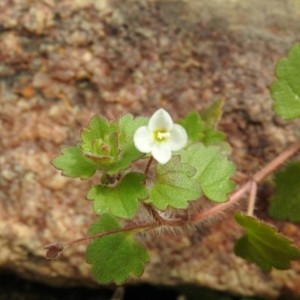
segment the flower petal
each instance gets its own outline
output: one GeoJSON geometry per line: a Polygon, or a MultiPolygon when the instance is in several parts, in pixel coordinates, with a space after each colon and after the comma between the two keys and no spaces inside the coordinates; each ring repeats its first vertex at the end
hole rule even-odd
{"type": "Polygon", "coordinates": [[[161,164],[164,164],[168,162],[171,158],[171,150],[167,143],[155,143],[152,148],[152,154],[155,159],[161,164]]]}
{"type": "Polygon", "coordinates": [[[152,115],[149,121],[148,126],[151,132],[152,131],[156,131],[157,129],[162,130],[162,129],[167,131],[171,130],[173,126],[173,122],[171,117],[168,112],[167,112],[163,109],[159,109],[152,115]]]}
{"type": "Polygon", "coordinates": [[[172,129],[170,131],[170,138],[168,142],[169,146],[172,151],[176,151],[181,149],[186,145],[188,138],[186,131],[181,125],[175,124],[174,124],[172,129]]]}
{"type": "Polygon", "coordinates": [[[139,128],[138,128],[135,133],[134,136],[134,142],[135,146],[140,152],[145,153],[150,153],[152,150],[154,143],[153,136],[151,132],[149,130],[147,126],[143,126],[139,128]]]}

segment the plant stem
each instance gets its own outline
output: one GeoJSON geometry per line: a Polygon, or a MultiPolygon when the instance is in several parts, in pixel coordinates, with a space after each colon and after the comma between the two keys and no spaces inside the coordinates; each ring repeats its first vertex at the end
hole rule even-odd
{"type": "Polygon", "coordinates": [[[82,237],[72,241],[66,244],[66,246],[70,246],[84,241],[89,241],[96,238],[100,238],[108,235],[115,234],[123,232],[136,230],[141,231],[146,229],[150,229],[158,226],[157,224],[153,222],[148,222],[150,223],[136,224],[125,227],[119,228],[112,230],[94,234],[82,237]]]}
{"type": "Polygon", "coordinates": [[[259,171],[251,178],[258,183],[260,182],[270,174],[276,170],[279,166],[286,162],[289,158],[297,153],[300,149],[300,142],[297,142],[278,156],[268,164],[262,169],[259,171]]]}
{"type": "Polygon", "coordinates": [[[254,212],[255,207],[255,203],[257,194],[257,184],[253,179],[251,182],[248,205],[247,214],[248,216],[252,216],[254,212]]]}
{"type": "Polygon", "coordinates": [[[153,161],[153,157],[152,155],[149,159],[144,172],[146,178],[147,178],[150,170],[150,167],[153,161]]]}
{"type": "MultiPolygon", "coordinates": [[[[185,219],[165,219],[159,215],[155,209],[149,205],[145,204],[145,206],[154,218],[154,221],[131,225],[121,228],[86,236],[73,240],[65,245],[68,246],[85,241],[89,241],[96,238],[100,238],[105,236],[122,232],[131,231],[135,230],[140,231],[152,229],[161,226],[183,226],[188,222],[192,222],[196,223],[208,218],[225,210],[232,205],[238,202],[246,193],[250,192],[250,197],[248,210],[248,214],[252,214],[254,209],[257,184],[259,183],[278,168],[291,157],[300,150],[300,142],[293,145],[274,159],[258,172],[254,174],[252,178],[243,184],[235,191],[231,193],[227,202],[215,206],[207,210],[196,213],[187,220],[185,219]]],[[[54,243],[46,246],[45,249],[54,251],[58,255],[63,249],[61,244],[54,243]]],[[[147,178],[153,158],[152,156],[151,156],[145,169],[145,175],[147,178]]],[[[52,258],[49,254],[48,258],[52,258]]]]}
{"type": "Polygon", "coordinates": [[[196,223],[202,220],[212,216],[225,210],[229,207],[237,202],[247,193],[251,190],[252,182],[260,183],[261,181],[278,168],[291,157],[295,154],[300,150],[300,142],[297,142],[278,156],[259,171],[252,176],[252,178],[242,185],[239,189],[235,191],[229,196],[229,200],[226,202],[213,207],[205,211],[199,212],[191,216],[191,221],[196,223]]]}

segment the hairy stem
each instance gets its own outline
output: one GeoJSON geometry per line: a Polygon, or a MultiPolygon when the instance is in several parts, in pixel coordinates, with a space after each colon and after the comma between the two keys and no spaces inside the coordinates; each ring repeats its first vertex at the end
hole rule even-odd
{"type": "Polygon", "coordinates": [[[255,174],[252,178],[258,183],[260,182],[270,174],[273,172],[280,166],[284,163],[291,157],[297,153],[300,149],[300,142],[297,142],[278,156],[268,164],[262,169],[255,174]]]}
{"type": "Polygon", "coordinates": [[[213,207],[205,211],[199,212],[191,216],[191,221],[195,222],[195,223],[212,216],[220,212],[224,211],[233,204],[237,203],[243,196],[251,190],[252,182],[260,183],[264,179],[278,168],[284,163],[291,157],[297,153],[300,149],[300,142],[297,142],[278,156],[259,171],[252,176],[252,178],[245,183],[237,190],[230,194],[228,201],[222,204],[213,207]]]}
{"type": "MultiPolygon", "coordinates": [[[[183,226],[188,222],[192,222],[196,223],[208,218],[225,210],[233,204],[237,203],[246,194],[250,192],[250,203],[248,209],[248,214],[252,214],[254,209],[257,184],[259,183],[278,168],[291,157],[300,150],[300,141],[289,148],[278,156],[259,171],[253,175],[251,179],[242,184],[237,190],[231,193],[227,202],[215,206],[207,210],[196,213],[188,219],[165,219],[159,215],[159,214],[154,208],[147,204],[144,204],[146,208],[153,217],[153,221],[130,225],[117,229],[99,233],[82,237],[65,244],[65,246],[70,246],[80,242],[87,241],[109,235],[129,231],[140,231],[153,229],[162,226],[183,226]]],[[[64,249],[60,243],[54,243],[44,247],[48,250],[48,254],[47,258],[52,259],[57,257],[57,255],[64,249]]],[[[150,157],[144,172],[147,178],[153,158],[154,157],[150,157]]]]}
{"type": "Polygon", "coordinates": [[[112,230],[94,234],[82,237],[72,241],[66,244],[66,246],[70,246],[84,241],[89,241],[96,238],[100,238],[104,236],[105,236],[122,232],[138,230],[139,231],[141,231],[146,229],[150,229],[158,226],[157,224],[153,222],[149,222],[149,223],[138,224],[130,225],[125,227],[119,228],[112,230]]]}

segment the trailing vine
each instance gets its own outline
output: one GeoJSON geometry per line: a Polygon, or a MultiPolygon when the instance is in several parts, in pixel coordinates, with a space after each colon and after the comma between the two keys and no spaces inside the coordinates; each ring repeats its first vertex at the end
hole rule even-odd
{"type": "MultiPolygon", "coordinates": [[[[300,150],[300,142],[295,143],[242,183],[235,182],[236,168],[230,158],[230,147],[225,138],[225,134],[216,128],[222,115],[223,100],[218,100],[202,112],[192,112],[176,123],[164,109],[159,109],[149,118],[137,117],[127,114],[114,121],[110,121],[101,116],[94,116],[82,131],[79,143],[74,146],[66,146],[51,163],[66,176],[88,179],[96,174],[100,174],[100,181],[91,187],[87,193],[87,199],[91,200],[94,211],[98,218],[90,227],[86,236],[64,243],[53,243],[45,246],[47,258],[54,259],[68,246],[85,241],[89,241],[86,253],[86,262],[92,265],[92,271],[96,280],[102,283],[123,283],[130,275],[140,276],[150,259],[147,249],[137,237],[138,233],[162,227],[183,227],[189,224],[198,224],[226,210],[234,204],[248,197],[248,208],[246,212],[237,212],[233,215],[236,221],[244,230],[244,235],[237,240],[234,248],[235,254],[259,266],[266,272],[274,268],[282,270],[290,268],[291,261],[300,259],[300,250],[286,237],[278,233],[274,227],[256,218],[254,212],[257,188],[269,175],[275,173],[275,190],[269,211],[271,216],[278,219],[296,222],[300,221],[300,192],[299,188],[300,166],[298,161],[286,165],[284,169],[276,171],[300,150]],[[190,211],[189,206],[207,199],[215,204],[209,208],[199,211],[190,211]],[[169,210],[188,213],[170,214],[169,210]]],[[[294,119],[300,117],[300,44],[295,44],[290,51],[288,57],[279,61],[276,68],[276,79],[271,87],[271,94],[274,100],[274,111],[285,119],[294,119]]]]}

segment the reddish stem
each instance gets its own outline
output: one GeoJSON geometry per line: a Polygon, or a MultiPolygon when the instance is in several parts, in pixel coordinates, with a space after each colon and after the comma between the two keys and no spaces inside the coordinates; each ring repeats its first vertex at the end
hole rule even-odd
{"type": "Polygon", "coordinates": [[[300,143],[298,142],[286,150],[269,163],[263,168],[261,170],[254,174],[252,178],[242,185],[239,189],[235,191],[229,196],[229,200],[226,202],[213,207],[205,211],[199,212],[193,215],[190,219],[194,222],[198,222],[222,211],[224,211],[233,204],[237,202],[247,193],[251,190],[253,179],[257,183],[261,182],[261,181],[278,168],[292,156],[296,154],[300,149],[300,143]]]}
{"type": "Polygon", "coordinates": [[[249,194],[250,194],[249,197],[247,213],[248,216],[252,216],[254,212],[256,199],[257,193],[257,183],[253,180],[252,179],[249,194]]]}
{"type": "Polygon", "coordinates": [[[100,238],[104,236],[114,234],[123,232],[136,230],[141,231],[145,229],[149,229],[153,228],[157,226],[157,224],[152,222],[153,223],[150,223],[136,224],[125,227],[103,232],[90,235],[79,238],[68,243],[66,246],[70,246],[84,241],[88,241],[96,238],[100,238]]]}
{"type": "Polygon", "coordinates": [[[252,178],[258,183],[262,181],[265,178],[271,173],[275,171],[279,166],[286,162],[289,158],[297,153],[300,149],[300,142],[297,142],[278,156],[268,164],[262,169],[255,174],[252,178]]]}
{"type": "MultiPolygon", "coordinates": [[[[189,220],[183,219],[164,219],[158,214],[156,210],[151,209],[150,211],[154,217],[155,221],[131,225],[125,227],[112,230],[87,236],[74,240],[65,245],[69,246],[83,241],[87,241],[105,236],[122,232],[137,230],[139,231],[152,229],[162,225],[169,226],[182,226],[188,221],[197,223],[222,211],[224,211],[233,204],[237,202],[247,193],[253,189],[253,181],[256,184],[260,182],[292,156],[300,150],[300,143],[296,143],[273,160],[258,172],[249,180],[245,183],[237,190],[231,193],[227,202],[215,206],[205,211],[194,213],[189,220]]],[[[51,244],[45,247],[45,249],[51,250],[53,249],[58,252],[62,251],[62,248],[58,248],[57,244],[51,244]]],[[[145,175],[147,176],[149,172],[153,157],[150,157],[145,170],[145,175]]]]}
{"type": "Polygon", "coordinates": [[[151,156],[148,161],[147,165],[144,172],[146,179],[148,175],[150,170],[150,167],[153,161],[153,156],[151,156]]]}

